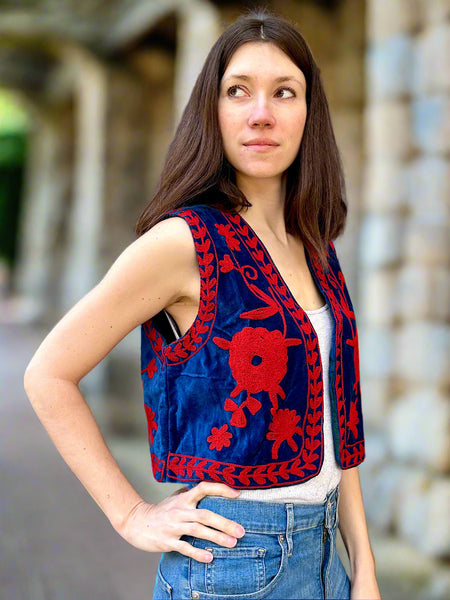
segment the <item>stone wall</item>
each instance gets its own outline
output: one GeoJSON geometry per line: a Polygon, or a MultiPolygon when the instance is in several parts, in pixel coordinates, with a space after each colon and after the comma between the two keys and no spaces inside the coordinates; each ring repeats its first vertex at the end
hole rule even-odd
{"type": "Polygon", "coordinates": [[[450,98],[450,5],[446,1],[400,0],[385,2],[370,0],[368,4],[367,28],[369,44],[367,59],[366,156],[363,221],[361,231],[360,258],[362,386],[365,396],[365,420],[369,461],[362,470],[369,519],[383,530],[391,530],[430,556],[450,557],[450,427],[448,395],[450,374],[449,363],[449,286],[450,98]]]}
{"type": "MultiPolygon", "coordinates": [[[[350,216],[346,233],[337,245],[356,310],[360,331],[362,379],[368,460],[360,467],[370,524],[404,538],[432,557],[450,556],[448,524],[450,451],[448,392],[449,384],[449,220],[450,60],[449,8],[447,0],[341,0],[332,10],[312,1],[274,0],[268,4],[299,24],[321,69],[346,176],[350,216]]],[[[149,43],[158,25],[131,14],[139,2],[127,4],[129,28],[116,30],[114,56],[108,59],[83,46],[54,40],[63,69],[49,76],[45,106],[36,95],[37,123],[32,137],[23,225],[22,259],[17,272],[18,291],[39,301],[50,321],[94,284],[125,245],[132,241],[134,220],[153,192],[175,124],[204,57],[221,27],[242,11],[242,2],[171,1],[166,4],[176,23],[175,39],[164,47],[149,43]],[[82,219],[97,227],[87,246],[82,219]],[[66,83],[65,94],[58,93],[58,79],[66,83]],[[75,268],[83,251],[83,266],[75,268]],[[196,36],[196,19],[203,25],[196,36]]],[[[135,334],[116,347],[102,373],[93,376],[91,391],[106,385],[109,395],[108,413],[116,429],[131,430],[142,422],[138,368],[138,341],[135,334]]]]}

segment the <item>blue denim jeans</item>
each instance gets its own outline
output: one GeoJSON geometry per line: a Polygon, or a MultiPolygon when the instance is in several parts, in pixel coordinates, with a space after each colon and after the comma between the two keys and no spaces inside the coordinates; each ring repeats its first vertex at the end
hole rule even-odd
{"type": "Polygon", "coordinates": [[[339,487],[327,495],[324,504],[306,504],[278,503],[224,498],[217,496],[207,496],[198,503],[197,508],[206,508],[241,524],[246,532],[234,548],[226,548],[204,539],[188,536],[181,538],[196,546],[210,550],[214,557],[212,563],[202,563],[177,552],[164,553],[160,560],[154,589],[153,600],[182,600],[187,599],[218,600],[257,599],[264,598],[276,600],[348,600],[350,596],[350,582],[336,550],[337,508],[339,497],[339,487]]]}

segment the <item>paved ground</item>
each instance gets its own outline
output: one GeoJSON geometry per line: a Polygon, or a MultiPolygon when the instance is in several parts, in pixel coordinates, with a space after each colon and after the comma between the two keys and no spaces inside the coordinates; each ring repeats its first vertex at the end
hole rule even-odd
{"type": "MultiPolygon", "coordinates": [[[[42,336],[42,332],[18,325],[0,325],[0,600],[142,600],[151,598],[158,555],[143,553],[131,547],[115,533],[103,515],[59,457],[37,420],[22,390],[22,375],[26,364],[42,336]]],[[[371,534],[378,565],[378,574],[384,600],[443,600],[446,596],[442,590],[431,595],[429,584],[434,578],[437,589],[446,582],[439,570],[440,581],[433,564],[396,541],[371,534]]],[[[123,469],[136,486],[148,499],[157,501],[176,488],[151,482],[146,439],[125,440],[106,436],[123,469]]]]}

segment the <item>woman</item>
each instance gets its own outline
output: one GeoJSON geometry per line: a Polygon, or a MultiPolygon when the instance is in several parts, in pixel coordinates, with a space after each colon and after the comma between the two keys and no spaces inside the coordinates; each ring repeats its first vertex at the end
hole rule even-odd
{"type": "Polygon", "coordinates": [[[141,216],[136,229],[141,236],[123,252],[100,283],[63,318],[43,342],[26,371],[25,384],[30,400],[58,449],[120,535],[140,550],[162,552],[153,598],[380,598],[366,525],[357,466],[365,456],[360,406],[357,335],[351,304],[332,241],[344,228],[346,210],[342,169],[318,69],[302,36],[288,22],[265,13],[254,13],[238,20],[222,34],[207,58],[173,140],[156,194],[141,216]],[[130,485],[111,455],[77,384],[133,328],[142,324],[142,372],[154,478],[188,484],[159,504],[147,503],[130,485]],[[351,583],[335,550],[338,500],[340,528],[351,564],[351,583]],[[175,334],[164,326],[165,315],[175,334]]]}

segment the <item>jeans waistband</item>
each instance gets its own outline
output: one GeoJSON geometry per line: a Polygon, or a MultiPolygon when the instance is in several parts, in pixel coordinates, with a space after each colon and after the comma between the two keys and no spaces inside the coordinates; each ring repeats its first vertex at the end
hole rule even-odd
{"type": "Polygon", "coordinates": [[[326,528],[333,528],[337,523],[337,510],[339,498],[339,487],[335,487],[327,496],[323,503],[317,504],[283,503],[234,499],[225,498],[220,496],[206,496],[198,502],[197,508],[208,509],[241,524],[246,531],[253,532],[282,534],[286,532],[287,527],[293,532],[323,524],[326,528]]]}

